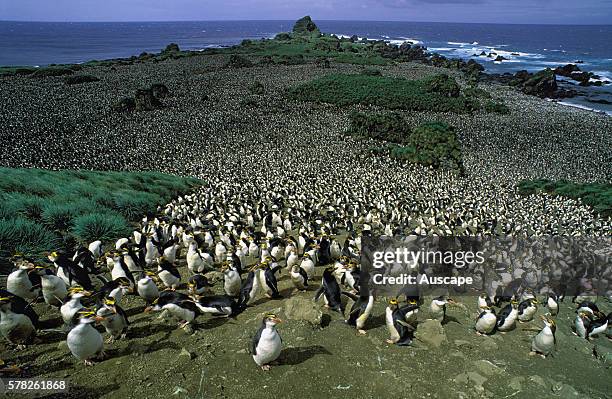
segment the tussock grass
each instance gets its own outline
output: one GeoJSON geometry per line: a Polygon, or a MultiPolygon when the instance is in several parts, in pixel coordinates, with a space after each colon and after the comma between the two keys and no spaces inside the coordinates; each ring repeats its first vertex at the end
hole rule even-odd
{"type": "Polygon", "coordinates": [[[80,242],[85,243],[98,239],[113,240],[128,234],[133,226],[129,222],[139,221],[145,214],[153,214],[159,205],[163,205],[174,197],[189,191],[203,182],[196,179],[173,176],[155,172],[101,172],[68,170],[62,171],[50,171],[38,169],[22,169],[0,168],[0,257],[6,257],[16,250],[37,258],[44,251],[56,249],[64,243],[80,242]]]}

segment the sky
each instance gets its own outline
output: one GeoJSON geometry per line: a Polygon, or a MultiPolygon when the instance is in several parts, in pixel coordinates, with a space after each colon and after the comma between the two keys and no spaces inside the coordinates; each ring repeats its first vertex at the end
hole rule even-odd
{"type": "Polygon", "coordinates": [[[612,0],[0,0],[0,20],[37,21],[168,21],[191,20],[294,20],[304,15],[311,15],[315,20],[356,20],[502,23],[581,24],[612,24],[612,0]]]}

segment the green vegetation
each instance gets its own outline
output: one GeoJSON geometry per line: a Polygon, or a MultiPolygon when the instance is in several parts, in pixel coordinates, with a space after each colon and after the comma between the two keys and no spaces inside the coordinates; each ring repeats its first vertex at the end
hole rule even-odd
{"type": "Polygon", "coordinates": [[[173,176],[155,172],[101,172],[79,171],[49,171],[37,169],[20,169],[0,168],[0,257],[6,257],[16,250],[35,257],[44,251],[56,249],[65,242],[89,242],[97,239],[114,240],[131,232],[130,222],[137,221],[146,214],[154,213],[159,205],[163,205],[177,195],[187,192],[202,182],[196,179],[173,176]]]}
{"type": "Polygon", "coordinates": [[[526,195],[542,192],[546,192],[552,194],[574,199],[580,198],[582,202],[592,207],[596,213],[598,213],[605,218],[612,217],[612,184],[606,183],[587,183],[583,184],[575,183],[565,180],[553,181],[545,179],[538,179],[536,180],[526,180],[519,182],[518,187],[520,193],[526,195]]]}
{"type": "Polygon", "coordinates": [[[454,128],[444,123],[438,122],[425,123],[412,130],[399,114],[395,112],[377,114],[370,114],[355,112],[350,115],[350,126],[346,133],[357,138],[368,138],[388,142],[384,146],[370,148],[373,155],[387,155],[393,158],[436,168],[441,168],[463,173],[461,146],[455,132],[454,128]]]}
{"type": "Polygon", "coordinates": [[[391,109],[401,109],[417,111],[427,111],[465,113],[480,109],[481,105],[477,98],[464,96],[460,92],[460,88],[453,78],[446,75],[436,75],[420,80],[411,80],[399,78],[358,74],[351,75],[345,74],[331,74],[297,86],[289,90],[288,95],[295,100],[335,104],[341,106],[357,104],[376,105],[391,109]]]}

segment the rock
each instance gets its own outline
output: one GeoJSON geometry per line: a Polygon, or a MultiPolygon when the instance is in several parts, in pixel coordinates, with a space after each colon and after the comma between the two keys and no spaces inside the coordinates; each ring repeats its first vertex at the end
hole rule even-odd
{"type": "Polygon", "coordinates": [[[313,22],[310,16],[305,16],[294,23],[293,32],[299,34],[307,34],[316,33],[320,34],[320,31],[316,24],[313,22]]]}
{"type": "Polygon", "coordinates": [[[546,383],[543,378],[537,375],[533,375],[529,377],[530,381],[531,381],[534,383],[543,387],[546,387],[546,383]]]}
{"type": "Polygon", "coordinates": [[[138,111],[150,111],[161,107],[162,105],[160,101],[154,96],[153,92],[150,87],[149,89],[140,89],[136,90],[134,99],[135,105],[135,109],[138,111]]]}
{"type": "Polygon", "coordinates": [[[443,344],[448,342],[444,329],[440,322],[436,320],[427,320],[419,324],[415,336],[419,340],[428,346],[438,348],[443,344]]]}
{"type": "Polygon", "coordinates": [[[289,33],[283,32],[281,33],[280,33],[275,36],[275,40],[283,41],[284,40],[291,40],[291,37],[289,33]]]}
{"type": "Polygon", "coordinates": [[[224,274],[218,271],[210,271],[204,275],[208,280],[210,284],[217,284],[215,283],[220,282],[224,281],[224,274]]]}
{"type": "Polygon", "coordinates": [[[508,59],[500,55],[499,55],[493,60],[496,62],[501,62],[505,60],[506,60],[508,59]]]}
{"type": "Polygon", "coordinates": [[[541,98],[556,98],[556,92],[558,88],[554,71],[549,68],[543,70],[534,74],[523,84],[522,91],[526,94],[537,96],[541,98]]]}
{"type": "Polygon", "coordinates": [[[154,96],[159,99],[167,97],[170,93],[169,90],[166,85],[165,85],[161,83],[156,83],[150,86],[154,96]]]}
{"type": "Polygon", "coordinates": [[[477,360],[472,363],[475,369],[481,373],[487,376],[498,375],[503,374],[505,371],[489,361],[485,360],[477,360]]]}
{"type": "Polygon", "coordinates": [[[559,382],[553,382],[551,388],[552,392],[556,394],[559,398],[566,399],[572,399],[576,398],[587,399],[584,395],[580,394],[570,385],[565,383],[559,382]]]}
{"type": "Polygon", "coordinates": [[[490,337],[482,337],[484,338],[480,346],[482,350],[486,351],[490,351],[497,350],[498,346],[490,337]]]}
{"type": "Polygon", "coordinates": [[[185,348],[182,348],[180,353],[179,354],[180,358],[181,357],[183,356],[186,357],[190,360],[195,358],[195,353],[194,353],[190,351],[185,348]]]}
{"type": "Polygon", "coordinates": [[[163,51],[162,49],[162,54],[176,53],[181,51],[179,47],[178,44],[174,43],[169,43],[163,51]]]}
{"type": "Polygon", "coordinates": [[[305,321],[316,326],[321,326],[323,314],[317,304],[310,300],[300,297],[292,297],[285,301],[284,302],[284,314],[288,319],[305,321]]]}
{"type": "Polygon", "coordinates": [[[558,75],[567,77],[571,77],[572,73],[577,72],[581,72],[580,68],[577,66],[573,64],[567,64],[561,67],[557,67],[554,72],[558,75]]]}

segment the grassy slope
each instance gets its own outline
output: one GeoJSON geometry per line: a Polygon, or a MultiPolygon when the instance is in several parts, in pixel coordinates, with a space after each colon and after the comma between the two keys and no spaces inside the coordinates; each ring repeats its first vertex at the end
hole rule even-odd
{"type": "Polygon", "coordinates": [[[582,202],[590,206],[603,217],[612,217],[612,184],[608,183],[590,183],[582,184],[570,182],[565,180],[553,181],[545,179],[539,179],[537,180],[527,180],[523,181],[518,184],[519,189],[522,194],[532,194],[544,191],[553,194],[575,199],[580,198],[582,202]]]}
{"type": "Polygon", "coordinates": [[[20,169],[0,168],[0,257],[17,251],[35,256],[44,251],[59,248],[75,241],[88,242],[96,239],[111,240],[130,233],[130,222],[139,220],[147,213],[155,212],[158,205],[162,205],[178,194],[189,190],[200,182],[195,179],[178,177],[155,172],[101,172],[79,171],[51,171],[36,169],[20,169]]]}

